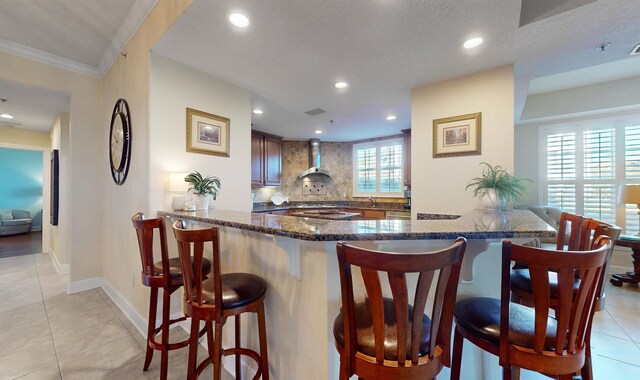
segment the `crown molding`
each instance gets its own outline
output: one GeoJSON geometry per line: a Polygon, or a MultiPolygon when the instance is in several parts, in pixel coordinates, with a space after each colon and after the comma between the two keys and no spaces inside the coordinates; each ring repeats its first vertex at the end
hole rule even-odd
{"type": "Polygon", "coordinates": [[[4,39],[0,39],[0,51],[20,56],[74,72],[98,78],[102,78],[124,48],[135,34],[144,21],[160,0],[136,0],[124,21],[105,50],[97,67],[90,66],[70,59],[65,58],[4,39]]]}
{"type": "Polygon", "coordinates": [[[136,0],[124,21],[105,50],[96,70],[102,77],[106,73],[121,52],[135,34],[144,21],[155,7],[160,0],[136,0]]]}
{"type": "Polygon", "coordinates": [[[72,71],[78,73],[98,78],[102,77],[101,76],[96,68],[85,64],[36,49],[20,44],[8,40],[0,39],[0,51],[24,57],[60,68],[72,71]]]}

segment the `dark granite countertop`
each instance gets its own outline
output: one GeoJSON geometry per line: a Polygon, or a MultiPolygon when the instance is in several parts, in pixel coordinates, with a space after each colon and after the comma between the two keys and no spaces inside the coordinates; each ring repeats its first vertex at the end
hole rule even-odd
{"type": "Polygon", "coordinates": [[[529,210],[496,211],[477,209],[456,219],[441,220],[362,220],[350,221],[321,219],[223,210],[209,210],[193,212],[175,211],[160,211],[158,215],[210,223],[217,225],[310,241],[323,241],[396,240],[454,239],[460,236],[472,239],[555,237],[556,233],[554,229],[529,210]]]}
{"type": "Polygon", "coordinates": [[[397,211],[403,211],[410,212],[410,209],[404,209],[404,203],[390,202],[376,202],[375,207],[371,202],[353,201],[330,201],[308,202],[293,201],[291,202],[286,202],[278,206],[270,202],[268,203],[254,203],[253,212],[264,212],[284,210],[295,209],[313,209],[336,208],[344,209],[345,208],[353,209],[370,210],[397,211]]]}
{"type": "Polygon", "coordinates": [[[291,216],[304,217],[323,219],[336,220],[349,220],[355,217],[359,217],[361,213],[341,212],[329,210],[307,210],[309,211],[304,211],[292,213],[291,216]]]}

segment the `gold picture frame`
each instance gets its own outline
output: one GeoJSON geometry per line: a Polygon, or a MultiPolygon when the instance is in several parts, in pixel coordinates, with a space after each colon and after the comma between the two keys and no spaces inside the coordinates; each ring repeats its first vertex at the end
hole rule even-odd
{"type": "Polygon", "coordinates": [[[190,108],[186,108],[186,150],[189,152],[228,157],[230,156],[230,119],[228,118],[208,113],[190,108]]]}
{"type": "Polygon", "coordinates": [[[476,113],[462,115],[438,119],[433,120],[433,158],[451,157],[471,155],[481,155],[481,147],[482,114],[480,112],[476,113]]]}

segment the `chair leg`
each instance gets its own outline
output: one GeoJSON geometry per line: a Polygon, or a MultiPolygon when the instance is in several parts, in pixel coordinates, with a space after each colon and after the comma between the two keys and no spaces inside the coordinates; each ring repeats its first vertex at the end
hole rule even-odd
{"type": "Polygon", "coordinates": [[[454,335],[453,349],[453,353],[451,367],[451,380],[460,380],[461,364],[464,338],[456,328],[454,335]]]}
{"type": "Polygon", "coordinates": [[[154,351],[149,342],[154,338],[154,333],[155,329],[157,308],[158,288],[154,287],[151,287],[148,322],[147,343],[146,351],[145,362],[144,361],[143,371],[147,371],[152,361],[154,351]]]}
{"type": "Polygon", "coordinates": [[[187,375],[187,380],[195,380],[196,378],[197,352],[199,343],[198,344],[199,332],[199,320],[192,318],[191,324],[191,328],[189,340],[189,349],[187,375]]]}
{"type": "Polygon", "coordinates": [[[512,380],[511,371],[511,367],[510,365],[506,365],[502,367],[503,371],[503,380],[512,380]]]}
{"type": "Polygon", "coordinates": [[[208,356],[208,357],[212,357],[212,356],[215,351],[214,343],[214,339],[213,322],[209,321],[205,323],[205,325],[207,338],[208,356]]]}
{"type": "Polygon", "coordinates": [[[214,380],[221,380],[221,366],[222,350],[221,346],[222,334],[222,327],[223,327],[222,323],[215,323],[215,337],[214,356],[213,360],[214,360],[213,376],[214,380]]]}
{"type": "Polygon", "coordinates": [[[167,376],[168,368],[168,356],[169,352],[168,348],[169,340],[170,309],[170,293],[168,289],[164,287],[163,292],[162,329],[161,328],[162,336],[161,364],[161,371],[160,380],[166,380],[167,376]]]}
{"type": "Polygon", "coordinates": [[[593,378],[592,365],[591,350],[590,339],[588,338],[585,343],[585,350],[586,348],[585,357],[585,362],[580,372],[580,373],[582,380],[592,380],[593,378]]]}
{"type": "MultiPolygon", "coordinates": [[[[241,329],[240,322],[241,324],[240,316],[239,314],[235,316],[235,349],[240,348],[241,334],[241,329]]],[[[235,358],[235,377],[236,379],[240,379],[240,369],[241,355],[236,353],[235,358]]]]}
{"type": "Polygon", "coordinates": [[[266,328],[265,315],[264,304],[265,303],[261,302],[258,311],[257,315],[258,319],[259,337],[260,351],[262,375],[262,380],[269,380],[269,371],[268,354],[267,341],[266,328]]]}

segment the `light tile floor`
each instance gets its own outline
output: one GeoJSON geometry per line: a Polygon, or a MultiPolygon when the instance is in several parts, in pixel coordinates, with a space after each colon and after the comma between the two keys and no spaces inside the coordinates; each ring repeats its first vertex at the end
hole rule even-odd
{"type": "MultiPolygon", "coordinates": [[[[43,380],[70,379],[89,380],[106,379],[113,380],[142,379],[159,379],[160,354],[155,352],[152,367],[147,372],[142,371],[146,343],[143,337],[101,289],[90,290],[72,295],[67,295],[68,275],[57,274],[47,254],[34,254],[0,259],[0,371],[0,379],[43,380]]],[[[182,349],[170,352],[168,380],[181,380],[186,376],[187,349],[182,349]]],[[[186,339],[187,335],[181,328],[175,328],[171,330],[171,341],[186,339]]],[[[212,369],[210,365],[200,378],[212,378],[212,369]]],[[[228,380],[234,378],[223,370],[223,379],[228,380]]],[[[199,349],[200,361],[204,356],[204,349],[199,349]]]]}
{"type": "MultiPolygon", "coordinates": [[[[101,289],[90,290],[72,295],[66,295],[68,276],[57,274],[47,254],[0,258],[0,376],[0,380],[9,379],[34,380],[77,379],[86,380],[155,379],[159,378],[159,354],[154,354],[154,362],[148,372],[142,372],[145,342],[142,336],[101,289]]],[[[626,284],[620,288],[607,285],[606,310],[595,314],[592,338],[595,379],[640,379],[640,288],[626,284]]],[[[169,380],[182,380],[186,372],[187,349],[170,352],[169,380]]],[[[181,328],[172,329],[171,340],[184,339],[187,335],[181,328]]],[[[522,380],[547,379],[535,373],[522,371],[522,380]]],[[[211,378],[211,366],[200,378],[211,378]]],[[[223,379],[233,379],[230,374],[223,372],[223,379]]],[[[204,350],[199,350],[200,356],[204,355],[204,350]]]]}

